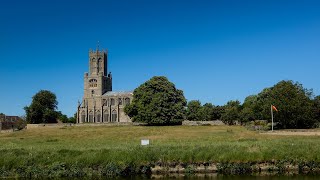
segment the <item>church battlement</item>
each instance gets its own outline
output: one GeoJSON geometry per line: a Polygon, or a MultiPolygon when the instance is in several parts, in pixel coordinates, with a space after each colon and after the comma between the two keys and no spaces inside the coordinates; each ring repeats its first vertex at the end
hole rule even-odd
{"type": "Polygon", "coordinates": [[[106,49],[101,49],[103,50],[97,49],[98,50],[89,49],[89,55],[103,54],[107,54],[108,52],[108,50],[106,49]]]}

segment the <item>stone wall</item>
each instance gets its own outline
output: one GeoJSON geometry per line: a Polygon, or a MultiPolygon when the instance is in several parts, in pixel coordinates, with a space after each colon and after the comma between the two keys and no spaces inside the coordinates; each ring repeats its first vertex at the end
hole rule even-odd
{"type": "Polygon", "coordinates": [[[189,126],[197,126],[210,125],[217,126],[221,125],[225,125],[221,120],[207,121],[190,121],[186,120],[182,122],[182,125],[189,126]]]}

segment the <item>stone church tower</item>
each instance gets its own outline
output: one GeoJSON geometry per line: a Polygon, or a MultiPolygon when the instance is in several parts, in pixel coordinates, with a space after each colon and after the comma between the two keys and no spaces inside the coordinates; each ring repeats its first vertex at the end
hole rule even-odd
{"type": "Polygon", "coordinates": [[[124,113],[124,107],[132,101],[133,92],[112,92],[112,77],[111,72],[108,72],[108,54],[107,50],[99,50],[99,47],[96,51],[90,50],[89,53],[89,72],[84,74],[84,94],[82,102],[78,104],[77,119],[77,123],[94,123],[117,122],[131,122],[130,118],[124,113]]]}

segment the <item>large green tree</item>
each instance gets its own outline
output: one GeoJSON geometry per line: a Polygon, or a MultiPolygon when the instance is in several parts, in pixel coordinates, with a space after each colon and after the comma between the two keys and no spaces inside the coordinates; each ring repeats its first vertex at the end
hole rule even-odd
{"type": "Polygon", "coordinates": [[[57,121],[58,114],[56,111],[58,103],[56,99],[56,95],[53,93],[49,91],[45,90],[40,90],[39,92],[35,94],[32,98],[32,103],[24,108],[26,113],[26,119],[28,123],[36,124],[41,123],[56,123],[57,121]]]}
{"type": "Polygon", "coordinates": [[[259,119],[270,119],[270,106],[273,105],[277,107],[279,111],[274,113],[275,119],[279,128],[311,128],[315,125],[316,121],[314,110],[314,104],[312,100],[312,90],[304,89],[301,83],[290,81],[281,81],[272,87],[264,89],[261,93],[258,94],[256,105],[254,111],[259,119]]]}
{"type": "Polygon", "coordinates": [[[183,94],[183,91],[176,89],[175,85],[169,81],[166,77],[160,76],[155,76],[149,80],[144,83],[134,90],[133,95],[133,99],[131,104],[125,107],[125,111],[128,116],[131,117],[133,122],[139,122],[146,123],[150,125],[160,125],[181,124],[181,123],[185,117],[185,112],[186,100],[183,94]]]}

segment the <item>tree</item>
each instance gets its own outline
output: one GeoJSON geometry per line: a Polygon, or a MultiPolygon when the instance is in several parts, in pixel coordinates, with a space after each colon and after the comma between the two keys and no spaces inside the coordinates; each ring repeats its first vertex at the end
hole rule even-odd
{"type": "Polygon", "coordinates": [[[236,100],[237,101],[229,101],[225,106],[225,111],[221,118],[224,123],[231,125],[235,123],[235,120],[239,120],[240,118],[240,114],[241,108],[240,101],[236,100]]]}
{"type": "Polygon", "coordinates": [[[196,121],[197,121],[201,120],[202,116],[201,118],[201,107],[202,109],[201,102],[198,100],[192,100],[188,102],[187,107],[187,113],[186,111],[187,116],[187,120],[196,121]]]}
{"type": "Polygon", "coordinates": [[[210,121],[215,119],[214,108],[213,110],[214,106],[212,103],[206,103],[201,107],[200,112],[200,114],[201,120],[206,121],[210,121]]]}
{"type": "Polygon", "coordinates": [[[270,106],[273,105],[277,107],[279,111],[274,113],[275,119],[279,128],[312,128],[316,122],[314,114],[314,104],[311,99],[313,94],[312,90],[304,89],[301,83],[290,81],[281,81],[272,87],[264,89],[261,93],[258,94],[257,101],[258,110],[261,114],[259,116],[264,119],[270,119],[270,106]]]}
{"type": "Polygon", "coordinates": [[[242,106],[242,109],[240,113],[240,119],[241,123],[245,123],[249,121],[257,120],[259,116],[258,108],[257,104],[257,100],[258,96],[256,95],[252,95],[247,97],[246,98],[242,106]]]}
{"type": "Polygon", "coordinates": [[[30,106],[27,106],[23,109],[26,111],[26,118],[27,122],[34,124],[43,123],[56,123],[57,121],[58,114],[56,111],[58,102],[57,102],[55,94],[49,91],[45,90],[40,90],[39,92],[35,94],[32,98],[32,104],[31,102],[30,106]]]}
{"type": "Polygon", "coordinates": [[[319,124],[320,120],[320,96],[316,96],[313,100],[314,106],[314,114],[315,118],[318,122],[319,124]]]}
{"type": "Polygon", "coordinates": [[[183,94],[183,91],[177,89],[173,83],[169,82],[167,78],[162,76],[155,76],[149,80],[144,83],[134,90],[133,95],[133,99],[131,104],[125,107],[125,113],[130,117],[131,117],[133,122],[139,122],[146,123],[150,125],[160,125],[181,124],[185,116],[185,112],[186,100],[183,94]]]}
{"type": "Polygon", "coordinates": [[[76,123],[77,115],[77,113],[75,113],[73,117],[69,117],[68,122],[69,123],[76,123]]]}
{"type": "Polygon", "coordinates": [[[213,109],[213,118],[211,119],[216,120],[220,120],[222,116],[225,112],[225,107],[223,106],[214,106],[213,109]]]}
{"type": "Polygon", "coordinates": [[[69,119],[67,116],[67,115],[61,113],[63,112],[59,111],[58,114],[58,120],[64,123],[68,123],[69,119]]]}

